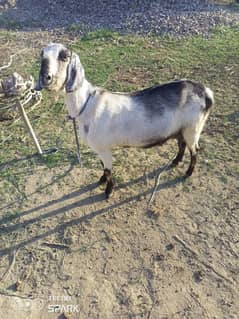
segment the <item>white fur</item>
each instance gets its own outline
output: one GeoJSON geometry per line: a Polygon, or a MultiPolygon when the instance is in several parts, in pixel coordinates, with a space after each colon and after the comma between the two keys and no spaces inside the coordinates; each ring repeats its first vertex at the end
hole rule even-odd
{"type": "MultiPolygon", "coordinates": [[[[90,99],[86,109],[81,116],[77,118],[79,126],[81,139],[87,144],[99,155],[103,162],[105,168],[112,169],[112,160],[111,149],[117,146],[144,146],[148,140],[152,140],[158,136],[166,138],[175,134],[179,131],[180,127],[185,126],[184,132],[186,142],[190,147],[193,153],[196,153],[196,149],[198,145],[198,141],[201,131],[206,120],[205,116],[201,111],[201,100],[196,96],[194,102],[187,106],[187,111],[185,112],[185,107],[166,111],[161,118],[150,119],[145,116],[142,106],[135,104],[130,96],[106,91],[102,95],[96,87],[96,94],[90,99]],[[89,132],[85,131],[85,126],[89,126],[89,132]]],[[[79,90],[65,95],[65,102],[69,112],[72,117],[76,117],[86,100],[90,90],[93,88],[85,79],[82,86],[79,90]]]]}
{"type": "MultiPolygon", "coordinates": [[[[79,126],[81,139],[93,149],[97,153],[104,163],[104,167],[112,171],[112,149],[116,146],[143,146],[158,137],[166,139],[175,134],[181,130],[186,143],[193,154],[196,154],[199,138],[208,114],[202,111],[202,107],[205,103],[205,99],[200,97],[196,94],[192,96],[190,102],[186,103],[186,96],[182,95],[179,106],[175,108],[168,107],[162,115],[151,118],[145,114],[144,105],[139,102],[135,102],[131,95],[120,93],[113,93],[91,85],[84,77],[84,71],[82,67],[82,80],[81,85],[76,91],[65,94],[65,103],[70,116],[77,119],[79,126]],[[93,94],[89,100],[83,113],[79,117],[79,114],[87,99],[89,94],[93,94]]],[[[51,70],[53,76],[56,80],[56,87],[51,89],[58,89],[64,86],[66,75],[66,65],[61,65],[57,67],[56,56],[60,49],[58,44],[51,44],[43,53],[50,58],[51,70]]],[[[213,100],[213,93],[209,88],[205,88],[206,95],[213,100]]]]}

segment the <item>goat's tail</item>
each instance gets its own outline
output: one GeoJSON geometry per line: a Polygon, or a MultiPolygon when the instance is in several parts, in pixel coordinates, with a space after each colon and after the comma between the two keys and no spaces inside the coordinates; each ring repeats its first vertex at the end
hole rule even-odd
{"type": "Polygon", "coordinates": [[[213,106],[214,102],[214,95],[212,90],[206,87],[205,88],[205,110],[207,111],[213,106]]]}

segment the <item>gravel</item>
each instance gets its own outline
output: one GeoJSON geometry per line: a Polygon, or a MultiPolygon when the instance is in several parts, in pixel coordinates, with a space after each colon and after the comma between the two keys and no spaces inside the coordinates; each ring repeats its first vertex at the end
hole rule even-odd
{"type": "Polygon", "coordinates": [[[117,0],[113,1],[107,0],[83,0],[79,1],[75,0],[68,1],[60,0],[51,0],[31,1],[31,6],[29,6],[29,0],[16,1],[13,0],[9,1],[2,1],[0,5],[0,23],[10,26],[16,26],[25,29],[38,29],[47,30],[59,28],[65,28],[82,34],[89,31],[105,28],[122,32],[134,32],[142,34],[154,33],[157,34],[165,33],[180,36],[186,36],[192,34],[208,35],[212,27],[220,25],[230,25],[239,24],[239,9],[228,6],[222,6],[215,4],[215,1],[201,0],[117,0]]]}

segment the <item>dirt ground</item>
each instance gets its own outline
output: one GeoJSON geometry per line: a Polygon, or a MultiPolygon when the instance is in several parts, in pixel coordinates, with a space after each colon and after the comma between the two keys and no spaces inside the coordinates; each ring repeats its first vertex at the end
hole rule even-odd
{"type": "MultiPolygon", "coordinates": [[[[9,319],[120,319],[239,319],[239,281],[238,274],[239,252],[238,211],[239,207],[238,186],[238,163],[231,159],[238,136],[235,129],[235,141],[231,145],[224,136],[223,128],[210,119],[202,137],[200,157],[193,176],[187,180],[182,179],[190,159],[187,152],[185,161],[176,168],[164,171],[160,176],[158,190],[153,201],[149,203],[156,179],[162,168],[176,151],[175,142],[170,142],[159,149],[149,150],[116,150],[117,170],[122,172],[113,196],[105,201],[103,191],[96,185],[102,169],[81,168],[68,162],[58,167],[50,168],[38,161],[33,170],[26,166],[16,166],[14,178],[24,173],[20,191],[15,193],[9,189],[0,193],[0,318],[9,319]],[[19,192],[21,196],[21,205],[19,205],[19,192]]],[[[18,48],[26,47],[36,53],[41,41],[46,41],[52,36],[48,34],[33,40],[24,35],[24,43],[19,39],[18,48]]],[[[228,119],[235,125],[238,114],[236,103],[233,109],[227,111],[228,119]]],[[[16,158],[16,162],[24,163],[24,159],[16,158]]],[[[224,123],[218,114],[219,123],[224,123]]],[[[0,180],[2,190],[5,184],[0,180]]]]}
{"type": "MultiPolygon", "coordinates": [[[[179,167],[173,171],[164,172],[153,204],[147,205],[158,170],[156,162],[151,170],[141,174],[135,179],[130,178],[119,184],[114,195],[109,201],[105,201],[101,190],[95,186],[96,172],[85,169],[66,167],[64,172],[55,169],[47,172],[45,168],[38,168],[38,173],[28,176],[25,187],[26,197],[24,208],[15,216],[6,217],[1,220],[1,231],[2,235],[0,268],[2,276],[1,287],[5,287],[9,290],[0,289],[0,317],[12,319],[69,318],[148,318],[152,319],[191,318],[214,318],[237,319],[239,314],[238,295],[238,216],[235,211],[238,206],[238,195],[235,191],[237,181],[233,179],[226,185],[213,176],[208,174],[204,165],[200,165],[195,174],[188,182],[183,182],[181,176],[183,168],[179,167]]],[[[7,207],[1,207],[1,213],[7,207]]]]}

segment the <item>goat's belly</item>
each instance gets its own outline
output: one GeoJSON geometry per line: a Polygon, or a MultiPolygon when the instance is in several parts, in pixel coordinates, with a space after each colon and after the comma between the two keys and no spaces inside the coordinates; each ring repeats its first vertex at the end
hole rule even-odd
{"type": "Polygon", "coordinates": [[[171,117],[169,121],[166,117],[159,119],[155,119],[154,121],[150,121],[143,117],[140,120],[136,117],[134,122],[132,119],[123,119],[125,120],[120,122],[114,121],[108,121],[104,123],[99,121],[93,125],[90,126],[87,134],[83,128],[83,137],[86,143],[90,146],[94,148],[103,149],[111,148],[116,146],[129,147],[149,147],[155,145],[162,145],[164,142],[178,133],[179,129],[178,125],[173,123],[172,122],[171,117]]]}
{"type": "Polygon", "coordinates": [[[97,139],[92,139],[92,141],[88,140],[88,143],[91,144],[93,143],[102,146],[102,148],[112,148],[117,146],[124,147],[137,147],[146,148],[158,145],[161,145],[165,143],[169,138],[173,138],[173,137],[178,134],[174,134],[167,136],[161,136],[156,134],[152,135],[138,136],[123,136],[114,132],[113,134],[111,133],[106,136],[104,135],[98,135],[97,139]]]}
{"type": "Polygon", "coordinates": [[[173,138],[178,135],[179,131],[180,133],[180,128],[167,126],[165,125],[166,126],[152,127],[146,127],[138,126],[138,127],[137,131],[133,132],[130,133],[132,134],[126,134],[120,139],[115,138],[117,141],[117,146],[123,146],[144,147],[149,147],[157,145],[161,145],[165,143],[168,139],[173,138]]]}

